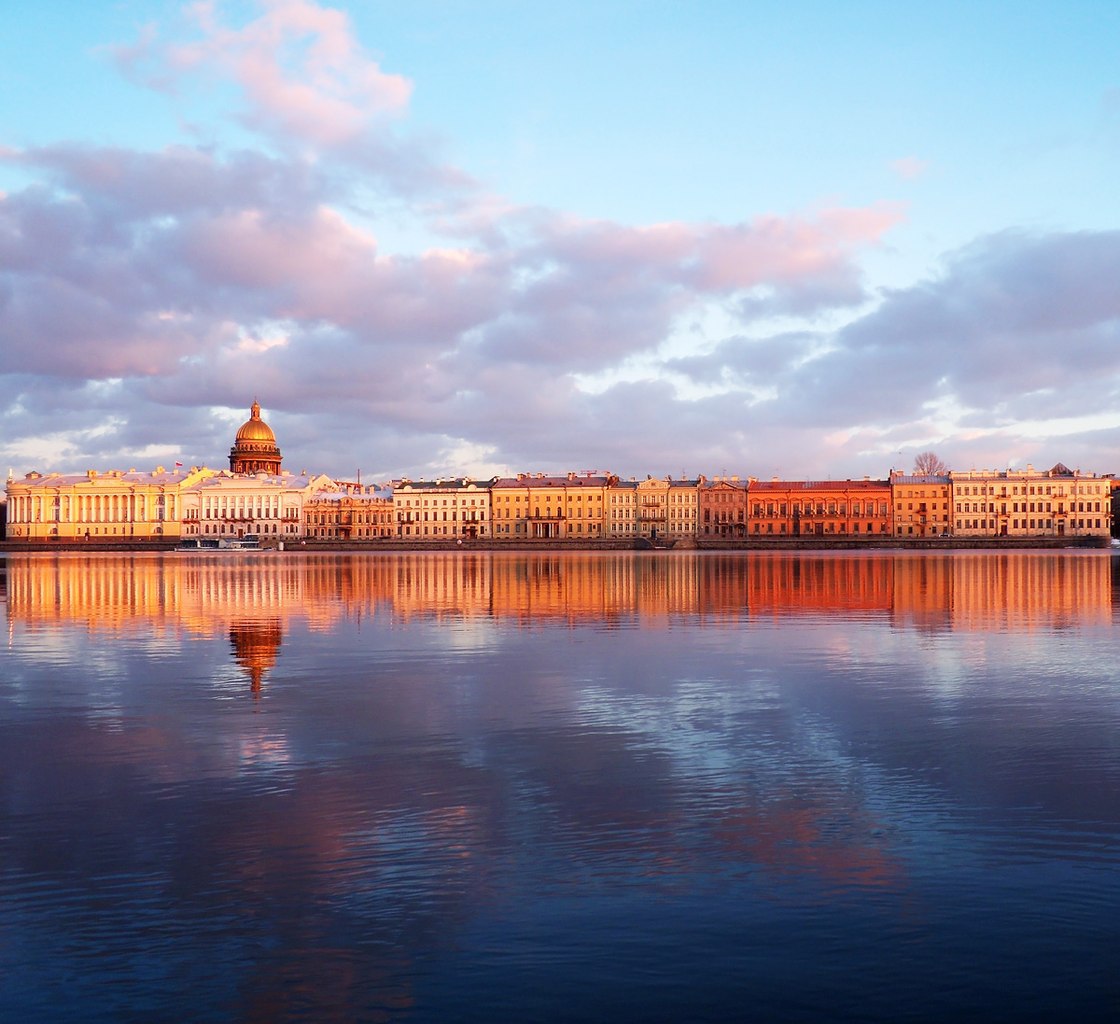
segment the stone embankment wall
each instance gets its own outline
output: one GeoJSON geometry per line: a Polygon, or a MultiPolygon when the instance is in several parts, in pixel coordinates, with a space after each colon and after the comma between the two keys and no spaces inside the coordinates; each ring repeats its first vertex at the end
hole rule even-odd
{"type": "MultiPolygon", "coordinates": [[[[705,539],[681,541],[662,546],[645,541],[621,540],[588,541],[584,540],[501,541],[480,540],[456,542],[410,541],[391,539],[364,541],[324,541],[285,542],[285,552],[472,551],[569,551],[688,550],[731,552],[735,551],[918,550],[1049,550],[1075,548],[1106,548],[1110,546],[1109,538],[876,538],[867,540],[848,538],[787,538],[776,539],[705,539]]],[[[0,552],[151,552],[176,550],[176,541],[139,542],[126,539],[115,541],[103,539],[78,542],[0,542],[0,552]]],[[[276,545],[262,542],[262,550],[277,550],[276,545]]]]}

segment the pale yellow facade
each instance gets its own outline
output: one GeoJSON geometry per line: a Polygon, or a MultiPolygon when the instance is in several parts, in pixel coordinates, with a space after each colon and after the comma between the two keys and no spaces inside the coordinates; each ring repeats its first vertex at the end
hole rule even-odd
{"type": "Polygon", "coordinates": [[[696,536],[699,517],[699,480],[677,480],[647,476],[647,478],[632,484],[634,495],[634,522],[631,535],[652,541],[672,541],[696,536]]]}
{"type": "Polygon", "coordinates": [[[952,472],[953,534],[960,537],[1109,537],[1111,527],[1111,477],[1071,471],[1059,464],[1049,471],[1037,471],[1030,465],[1025,470],[952,472]]]}
{"type": "Polygon", "coordinates": [[[704,478],[691,480],[686,479],[671,480],[666,497],[666,526],[668,537],[673,540],[697,537],[699,525],[699,490],[704,478]]]}
{"type": "Polygon", "coordinates": [[[638,501],[637,480],[626,481],[613,479],[606,491],[605,506],[606,530],[608,536],[613,539],[635,539],[638,535],[638,501]]]}
{"type": "Polygon", "coordinates": [[[402,480],[394,484],[392,498],[396,523],[396,534],[400,539],[425,542],[446,542],[489,538],[491,534],[491,497],[489,480],[480,481],[458,478],[449,480],[423,481],[402,480]]]}

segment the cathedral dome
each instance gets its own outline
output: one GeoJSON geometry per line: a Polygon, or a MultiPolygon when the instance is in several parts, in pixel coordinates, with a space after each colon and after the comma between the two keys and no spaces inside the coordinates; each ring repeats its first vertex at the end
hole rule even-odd
{"type": "Polygon", "coordinates": [[[247,474],[263,473],[277,474],[281,472],[281,453],[272,430],[261,418],[259,402],[253,401],[250,419],[243,424],[237,432],[234,445],[230,452],[230,468],[232,472],[247,474]]]}
{"type": "Polygon", "coordinates": [[[236,441],[262,441],[275,443],[275,435],[271,428],[262,420],[260,414],[261,408],[258,402],[254,401],[251,407],[251,417],[237,430],[236,441]]]}

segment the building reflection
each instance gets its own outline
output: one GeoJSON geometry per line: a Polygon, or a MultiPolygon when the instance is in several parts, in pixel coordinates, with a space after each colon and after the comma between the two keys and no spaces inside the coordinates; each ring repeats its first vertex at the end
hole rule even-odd
{"type": "Polygon", "coordinates": [[[235,661],[249,677],[251,693],[257,694],[261,692],[264,675],[275,665],[283,639],[283,631],[280,618],[236,619],[229,627],[229,636],[235,661]]]}
{"type": "Polygon", "coordinates": [[[9,556],[6,561],[6,603],[9,620],[31,628],[53,622],[81,623],[93,630],[185,629],[202,637],[228,633],[236,659],[257,686],[274,664],[290,619],[298,618],[319,632],[343,618],[390,615],[398,619],[491,617],[526,625],[548,620],[605,627],[630,619],[653,625],[682,617],[701,620],[847,616],[880,618],[902,628],[1025,631],[1111,621],[1114,567],[1108,554],[1094,552],[964,553],[949,554],[832,554],[767,553],[748,555],[537,554],[434,554],[212,557],[172,556],[9,556]]]}

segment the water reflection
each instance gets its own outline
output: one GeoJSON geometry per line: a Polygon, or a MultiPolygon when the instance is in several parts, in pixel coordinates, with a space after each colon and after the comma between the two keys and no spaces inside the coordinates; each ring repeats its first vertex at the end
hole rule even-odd
{"type": "Polygon", "coordinates": [[[636,619],[649,624],[675,618],[861,615],[932,629],[1024,630],[1109,622],[1112,616],[1113,560],[1106,553],[1041,553],[870,554],[666,555],[600,554],[323,556],[161,557],[9,557],[7,561],[8,616],[31,624],[67,620],[86,623],[91,629],[141,630],[172,620],[207,634],[221,622],[297,615],[325,630],[341,618],[389,613],[400,619],[446,616],[508,618],[531,625],[544,620],[600,624],[636,619]]]}
{"type": "Polygon", "coordinates": [[[263,1021],[728,1020],[749,1004],[760,1019],[1021,1018],[1059,1013],[1100,1020],[1120,995],[1113,962],[1120,871],[1120,725],[1113,561],[1106,552],[972,555],[520,555],[8,557],[6,567],[7,648],[0,673],[0,1016],[13,1019],[263,1021]]]}

